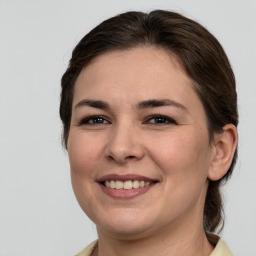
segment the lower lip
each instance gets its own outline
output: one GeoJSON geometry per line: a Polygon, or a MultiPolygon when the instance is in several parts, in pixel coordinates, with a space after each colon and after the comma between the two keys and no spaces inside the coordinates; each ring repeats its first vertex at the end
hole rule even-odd
{"type": "Polygon", "coordinates": [[[145,193],[151,189],[155,184],[156,183],[154,183],[150,185],[149,186],[132,189],[113,189],[105,186],[100,183],[99,184],[103,192],[109,196],[116,199],[131,199],[141,195],[145,193]]]}

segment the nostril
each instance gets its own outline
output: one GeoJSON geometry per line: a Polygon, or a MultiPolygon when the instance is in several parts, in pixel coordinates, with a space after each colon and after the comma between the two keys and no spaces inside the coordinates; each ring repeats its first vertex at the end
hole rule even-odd
{"type": "Polygon", "coordinates": [[[109,155],[106,157],[110,160],[114,160],[114,157],[110,155],[109,155]]]}
{"type": "Polygon", "coordinates": [[[134,156],[130,156],[126,157],[126,159],[133,159],[137,157],[134,156]]]}
{"type": "Polygon", "coordinates": [[[106,155],[105,155],[109,161],[115,161],[123,164],[124,163],[127,161],[132,160],[138,160],[142,158],[144,154],[144,152],[141,146],[135,143],[127,142],[126,140],[126,143],[122,142],[117,143],[117,141],[111,141],[113,142],[109,143],[106,149],[106,155]]]}
{"type": "Polygon", "coordinates": [[[108,155],[107,158],[109,161],[114,161],[122,163],[125,163],[127,161],[136,159],[136,156],[130,155],[126,156],[116,155],[108,155]]]}

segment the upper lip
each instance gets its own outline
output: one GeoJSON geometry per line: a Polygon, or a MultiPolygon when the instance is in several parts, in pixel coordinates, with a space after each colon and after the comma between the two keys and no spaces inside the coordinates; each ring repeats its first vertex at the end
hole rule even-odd
{"type": "Polygon", "coordinates": [[[106,181],[114,180],[123,181],[134,180],[145,181],[154,182],[158,181],[158,180],[143,176],[135,174],[107,174],[109,175],[105,175],[96,180],[96,181],[100,183],[106,181]]]}

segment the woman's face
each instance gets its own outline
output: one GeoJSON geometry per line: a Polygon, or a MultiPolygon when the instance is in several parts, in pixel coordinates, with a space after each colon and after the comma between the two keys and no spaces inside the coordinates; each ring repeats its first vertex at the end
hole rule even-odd
{"type": "Polygon", "coordinates": [[[176,57],[171,57],[165,51],[151,47],[145,47],[122,51],[114,51],[97,57],[90,65],[83,69],[77,80],[75,85],[71,123],[68,141],[68,152],[70,160],[72,183],[77,200],[86,214],[96,223],[98,232],[125,238],[138,238],[168,229],[173,230],[185,228],[188,224],[202,222],[203,216],[203,207],[208,184],[207,176],[211,166],[212,150],[210,144],[205,111],[199,99],[192,86],[192,82],[182,69],[176,57]]]}

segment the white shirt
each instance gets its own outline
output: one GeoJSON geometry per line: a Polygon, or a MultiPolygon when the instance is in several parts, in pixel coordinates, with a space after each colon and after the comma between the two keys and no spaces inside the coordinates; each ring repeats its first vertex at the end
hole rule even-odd
{"type": "MultiPolygon", "coordinates": [[[[229,249],[227,245],[224,241],[225,240],[219,239],[216,245],[214,250],[213,251],[210,255],[211,256],[234,256],[229,249]]],[[[91,255],[93,251],[97,246],[97,241],[92,242],[94,243],[89,244],[86,248],[76,255],[77,256],[91,256],[91,255]]]]}

